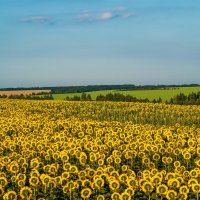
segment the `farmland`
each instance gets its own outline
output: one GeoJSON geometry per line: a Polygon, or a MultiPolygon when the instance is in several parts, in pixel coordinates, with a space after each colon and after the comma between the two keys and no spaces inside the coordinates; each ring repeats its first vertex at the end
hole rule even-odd
{"type": "Polygon", "coordinates": [[[49,90],[10,90],[8,91],[0,91],[0,96],[4,95],[8,96],[13,95],[30,95],[34,93],[36,94],[43,93],[48,93],[51,91],[49,90]]]}
{"type": "Polygon", "coordinates": [[[200,191],[199,179],[200,173],[200,106],[186,106],[146,103],[86,102],[71,102],[58,100],[50,101],[37,101],[0,99],[0,171],[0,198],[5,200],[12,199],[42,200],[61,199],[79,200],[130,199],[170,199],[198,199],[200,191]]]}
{"type": "MultiPolygon", "coordinates": [[[[180,93],[188,94],[192,92],[196,92],[200,91],[200,87],[181,87],[179,88],[173,88],[154,90],[131,90],[127,91],[113,90],[106,90],[90,92],[86,92],[86,93],[91,95],[91,96],[94,101],[99,94],[100,94],[104,95],[110,93],[114,93],[118,92],[125,95],[129,94],[139,99],[143,99],[147,98],[150,100],[162,98],[165,102],[165,100],[169,100],[176,95],[177,95],[180,93]]],[[[53,94],[54,99],[59,100],[65,99],[68,95],[68,97],[72,97],[75,95],[79,96],[82,94],[80,93],[68,93],[64,94],[53,94]]]]}

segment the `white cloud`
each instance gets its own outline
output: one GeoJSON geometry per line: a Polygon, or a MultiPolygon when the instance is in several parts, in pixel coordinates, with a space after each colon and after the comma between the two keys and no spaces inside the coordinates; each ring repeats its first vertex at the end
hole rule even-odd
{"type": "Polygon", "coordinates": [[[126,11],[126,8],[121,6],[117,7],[116,7],[111,10],[105,11],[99,13],[95,13],[88,11],[84,11],[79,17],[80,22],[89,22],[102,21],[106,21],[111,20],[117,18],[128,18],[136,15],[134,14],[136,13],[126,11]]]}
{"type": "Polygon", "coordinates": [[[109,20],[115,17],[115,15],[111,12],[104,12],[100,14],[97,18],[99,20],[109,20]]]}
{"type": "Polygon", "coordinates": [[[47,22],[51,19],[49,17],[41,16],[33,16],[29,17],[21,19],[21,22],[24,23],[42,23],[47,22]]]}
{"type": "Polygon", "coordinates": [[[79,16],[80,21],[90,21],[93,17],[92,13],[89,11],[84,11],[80,16],[80,18],[79,16]]]}
{"type": "Polygon", "coordinates": [[[132,17],[137,15],[134,13],[127,13],[123,14],[124,19],[125,18],[127,18],[132,17]]]}

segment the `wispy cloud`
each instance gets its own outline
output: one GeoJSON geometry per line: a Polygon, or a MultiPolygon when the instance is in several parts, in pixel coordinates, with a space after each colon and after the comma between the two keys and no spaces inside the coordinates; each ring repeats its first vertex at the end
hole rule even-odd
{"type": "Polygon", "coordinates": [[[114,7],[113,10],[118,11],[125,11],[126,9],[126,7],[122,6],[116,6],[118,7],[114,7]]]}
{"type": "Polygon", "coordinates": [[[79,17],[80,21],[91,21],[93,18],[93,14],[89,11],[84,11],[79,17]]]}
{"type": "Polygon", "coordinates": [[[79,20],[82,22],[89,22],[102,21],[106,21],[111,20],[117,18],[127,18],[135,16],[135,13],[127,11],[127,9],[126,8],[122,6],[117,6],[119,7],[113,7],[115,8],[106,11],[98,12],[85,11],[79,16],[79,20]]]}
{"type": "Polygon", "coordinates": [[[31,17],[27,17],[20,20],[20,22],[25,23],[43,23],[50,22],[51,19],[49,17],[41,16],[29,16],[31,17]]]}
{"type": "Polygon", "coordinates": [[[99,15],[98,15],[96,19],[101,20],[109,20],[115,17],[116,17],[116,15],[110,11],[106,12],[103,12],[99,15]]]}
{"type": "Polygon", "coordinates": [[[137,15],[133,12],[128,13],[123,14],[123,16],[121,17],[127,18],[136,16],[137,15]]]}

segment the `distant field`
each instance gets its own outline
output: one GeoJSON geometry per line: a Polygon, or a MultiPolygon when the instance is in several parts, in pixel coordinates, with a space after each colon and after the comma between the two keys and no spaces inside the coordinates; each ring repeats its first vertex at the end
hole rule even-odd
{"type": "Polygon", "coordinates": [[[16,90],[12,91],[0,91],[0,95],[8,95],[6,96],[15,95],[22,95],[20,94],[26,95],[30,95],[34,93],[36,94],[41,93],[48,93],[51,91],[49,90],[16,90]]]}
{"type": "MultiPolygon", "coordinates": [[[[86,93],[91,95],[91,96],[94,101],[99,94],[100,94],[104,95],[110,93],[116,93],[116,92],[127,95],[129,94],[137,98],[142,99],[148,98],[150,100],[157,99],[161,96],[162,100],[170,100],[170,98],[175,96],[180,93],[188,94],[192,92],[198,92],[200,91],[200,87],[182,87],[180,88],[173,88],[157,90],[137,90],[127,91],[109,90],[104,91],[86,92],[86,93]]],[[[60,100],[65,99],[68,95],[68,97],[72,97],[75,95],[79,96],[82,94],[80,93],[68,93],[66,94],[53,94],[54,99],[56,100],[60,100]]]]}

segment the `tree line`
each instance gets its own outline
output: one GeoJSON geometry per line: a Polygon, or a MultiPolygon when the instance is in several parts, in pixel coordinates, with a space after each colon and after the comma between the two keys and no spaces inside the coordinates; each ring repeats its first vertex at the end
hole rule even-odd
{"type": "Polygon", "coordinates": [[[0,95],[0,98],[16,99],[32,100],[54,100],[53,96],[51,94],[39,95],[41,96],[37,95],[33,95],[35,94],[29,95],[25,95],[22,94],[18,95],[8,95],[10,96],[6,95],[0,95]]]}
{"type": "Polygon", "coordinates": [[[187,95],[186,95],[182,93],[181,93],[170,99],[170,101],[166,103],[174,104],[187,105],[200,105],[200,91],[196,93],[193,92],[187,95]]]}
{"type": "MultiPolygon", "coordinates": [[[[129,95],[125,95],[120,93],[110,93],[103,95],[104,94],[100,94],[96,97],[95,101],[105,101],[124,102],[141,102],[164,103],[170,104],[189,105],[200,105],[200,91],[196,93],[193,92],[187,95],[182,93],[179,94],[173,97],[168,101],[166,101],[162,100],[162,98],[150,100],[148,98],[140,99],[128,94],[129,95]]],[[[34,100],[54,100],[52,94],[36,95],[37,94],[27,95],[19,94],[21,95],[8,95],[10,96],[4,95],[0,95],[0,98],[19,99],[34,100]]],[[[79,95],[75,95],[71,97],[67,96],[64,100],[73,101],[92,101],[92,99],[91,95],[86,93],[82,93],[79,97],[79,95]]]]}
{"type": "Polygon", "coordinates": [[[34,87],[26,88],[22,87],[18,88],[0,88],[0,91],[4,91],[23,90],[51,90],[51,94],[56,94],[73,93],[77,93],[88,92],[106,90],[117,90],[121,91],[132,90],[152,90],[165,89],[163,90],[172,89],[178,89],[181,87],[196,87],[200,86],[200,85],[196,84],[191,84],[173,85],[140,85],[128,84],[124,84],[122,85],[96,85],[78,86],[66,86],[48,87],[34,87]]]}
{"type": "MultiPolygon", "coordinates": [[[[161,103],[173,104],[186,105],[200,105],[200,92],[195,93],[193,92],[187,95],[186,95],[182,93],[179,94],[174,97],[171,98],[170,101],[163,101],[162,98],[161,98],[150,100],[148,98],[142,99],[137,98],[131,95],[126,95],[119,93],[109,93],[105,95],[101,94],[98,95],[95,100],[98,101],[105,101],[124,102],[144,102],[161,103]]],[[[81,96],[75,95],[72,97],[66,97],[66,99],[64,100],[79,101],[91,101],[92,99],[90,94],[82,93],[81,96]]]]}

